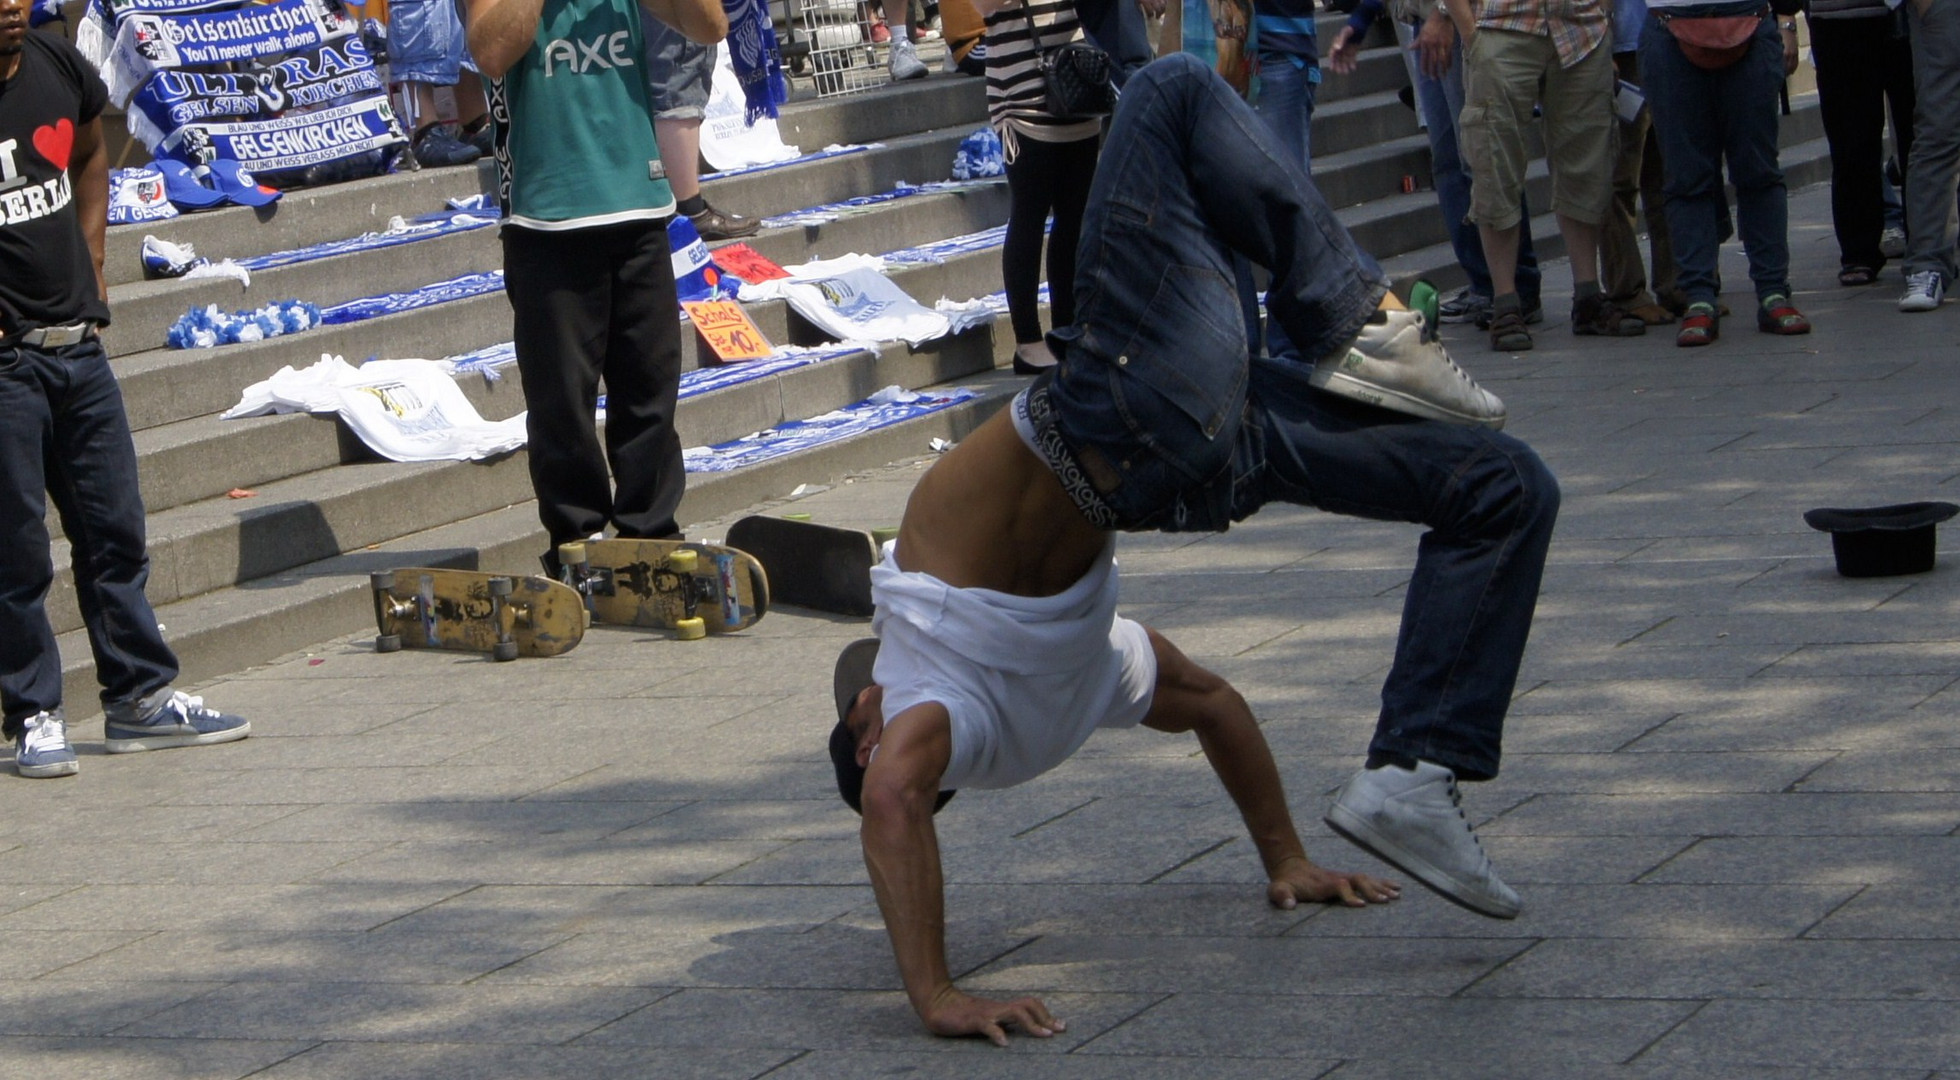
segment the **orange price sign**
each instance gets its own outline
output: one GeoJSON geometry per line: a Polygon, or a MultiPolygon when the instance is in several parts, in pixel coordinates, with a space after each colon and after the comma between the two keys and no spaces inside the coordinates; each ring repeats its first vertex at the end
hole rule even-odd
{"type": "Polygon", "coordinates": [[[738,302],[729,300],[683,302],[682,307],[720,363],[763,358],[772,354],[772,347],[738,302]]]}

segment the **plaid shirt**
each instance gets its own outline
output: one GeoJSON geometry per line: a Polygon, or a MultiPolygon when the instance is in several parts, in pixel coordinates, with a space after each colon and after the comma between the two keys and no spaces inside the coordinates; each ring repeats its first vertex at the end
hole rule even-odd
{"type": "Polygon", "coordinates": [[[1563,67],[1569,67],[1583,59],[1605,39],[1610,29],[1610,13],[1602,0],[1472,0],[1476,10],[1476,24],[1479,29],[1494,29],[1551,37],[1563,67]]]}

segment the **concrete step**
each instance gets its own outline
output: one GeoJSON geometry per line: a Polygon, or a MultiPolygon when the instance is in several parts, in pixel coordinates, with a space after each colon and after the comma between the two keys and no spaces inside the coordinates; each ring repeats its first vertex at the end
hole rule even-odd
{"type": "MultiPolygon", "coordinates": [[[[204,420],[158,429],[139,438],[139,461],[147,503],[152,575],[147,595],[157,605],[249,582],[315,560],[394,539],[438,521],[456,520],[533,498],[523,451],[487,462],[394,463],[376,460],[331,417],[293,415],[221,422],[225,430],[197,429],[208,438],[194,441],[181,431],[204,420]],[[278,448],[282,441],[318,456],[310,469],[300,468],[300,450],[278,448]],[[257,492],[248,500],[225,497],[235,487],[257,492]],[[252,476],[261,459],[284,462],[252,476]],[[163,509],[158,492],[179,501],[163,509]]],[[[990,326],[912,350],[900,344],[825,361],[683,400],[676,425],[685,446],[712,445],[858,402],[887,385],[917,389],[990,372],[1012,348],[998,349],[990,326]]],[[[49,617],[60,633],[80,626],[66,541],[57,539],[49,617]]],[[[489,386],[503,388],[516,382],[507,378],[489,386]]]]}
{"type": "Polygon", "coordinates": [[[428,238],[397,247],[312,260],[253,272],[249,289],[234,279],[160,279],[111,287],[113,323],[102,335],[112,357],[165,347],[167,330],[190,309],[213,304],[227,312],[261,307],[266,304],[302,298],[321,307],[385,293],[410,290],[429,283],[501,267],[501,248],[494,225],[454,234],[428,238]]]}
{"type": "Polygon", "coordinates": [[[472,166],[424,170],[288,192],[278,202],[262,208],[229,207],[179,216],[167,221],[115,227],[108,230],[104,270],[113,295],[116,286],[144,280],[139,251],[145,234],[178,243],[193,243],[199,255],[213,259],[236,258],[288,250],[384,229],[392,216],[410,217],[443,209],[446,200],[496,190],[488,162],[472,166]]]}
{"type": "MultiPolygon", "coordinates": [[[[401,358],[410,347],[429,358],[456,355],[511,339],[511,316],[506,296],[496,293],[271,339],[204,350],[155,349],[117,360],[132,426],[137,431],[214,416],[236,404],[243,389],[288,364],[302,368],[329,352],[358,363],[370,357],[401,358]]],[[[942,262],[894,268],[892,279],[928,306],[943,296],[964,300],[998,290],[998,251],[989,249],[942,262]]],[[[760,237],[759,249],[789,261],[881,247],[893,227],[872,222],[883,213],[862,219],[845,219],[819,229],[773,230],[782,237],[760,237]]],[[[898,201],[906,220],[992,227],[987,218],[1005,214],[1004,192],[988,191],[920,196],[898,201]]],[[[828,340],[778,301],[747,305],[762,332],[776,343],[815,344],[828,340]]],[[[512,415],[523,408],[519,397],[500,409],[490,399],[477,402],[489,419],[512,415]]],[[[693,335],[683,335],[683,366],[698,367],[698,343],[693,335]]],[[[147,492],[155,508],[175,505],[147,492]]]]}
{"type": "MultiPolygon", "coordinates": [[[[313,561],[283,572],[254,579],[247,588],[224,589],[156,606],[157,616],[181,662],[181,682],[191,683],[241,669],[373,624],[367,574],[380,569],[419,565],[454,566],[516,574],[533,573],[547,541],[537,523],[535,504],[526,502],[433,527],[355,551],[313,561]]],[[[979,397],[931,415],[779,460],[730,473],[693,475],[680,513],[683,523],[720,518],[765,501],[780,498],[801,484],[835,484],[849,474],[927,452],[933,438],[958,441],[1001,406],[1026,381],[992,372],[961,382],[982,392],[979,397]]],[[[72,720],[87,720],[87,703],[97,698],[93,662],[83,630],[71,630],[57,637],[63,661],[64,696],[72,720]]],[[[600,627],[592,633],[641,632],[600,627]]]]}

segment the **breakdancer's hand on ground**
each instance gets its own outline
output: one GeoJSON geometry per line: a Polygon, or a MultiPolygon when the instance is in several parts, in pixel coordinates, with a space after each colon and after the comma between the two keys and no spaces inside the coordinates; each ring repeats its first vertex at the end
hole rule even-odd
{"type": "Polygon", "coordinates": [[[1277,908],[1290,911],[1300,903],[1339,903],[1352,908],[1389,902],[1399,898],[1401,887],[1399,883],[1365,874],[1340,872],[1320,867],[1303,858],[1293,858],[1285,861],[1273,871],[1268,889],[1268,901],[1277,908]]]}
{"type": "Polygon", "coordinates": [[[947,983],[921,1012],[925,1024],[933,1034],[941,1036],[983,1035],[998,1046],[1008,1045],[1006,1029],[1012,1027],[1035,1037],[1047,1038],[1066,1029],[1066,1022],[1053,1016],[1042,1001],[1031,996],[1008,1001],[998,1001],[968,995],[947,983]]]}

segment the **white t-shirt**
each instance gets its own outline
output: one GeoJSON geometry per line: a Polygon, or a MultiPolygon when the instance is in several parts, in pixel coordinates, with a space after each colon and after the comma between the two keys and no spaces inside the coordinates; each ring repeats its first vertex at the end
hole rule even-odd
{"type": "Polygon", "coordinates": [[[1142,625],[1115,615],[1118,586],[1112,538],[1099,561],[1076,584],[1056,596],[1029,598],[981,589],[954,589],[931,575],[900,570],[888,542],[881,565],[873,568],[874,630],[882,641],[873,676],[884,689],[883,712],[887,721],[909,708],[929,702],[942,703],[951,716],[951,758],[941,788],[1007,788],[1052,769],[1073,754],[1096,728],[1136,726],[1149,711],[1157,675],[1154,652],[1142,625]]]}

